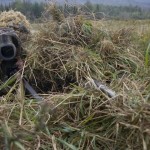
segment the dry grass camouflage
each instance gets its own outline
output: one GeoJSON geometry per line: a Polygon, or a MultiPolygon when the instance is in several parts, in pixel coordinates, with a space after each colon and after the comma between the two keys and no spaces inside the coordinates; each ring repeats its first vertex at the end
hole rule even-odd
{"type": "MultiPolygon", "coordinates": [[[[81,16],[70,17],[68,18],[63,17],[56,7],[51,6],[50,11],[53,16],[53,20],[47,20],[36,26],[37,30],[32,36],[25,46],[28,52],[23,71],[23,75],[27,78],[30,84],[40,93],[43,98],[43,102],[38,102],[28,96],[25,96],[22,82],[18,81],[10,88],[5,96],[1,97],[0,106],[0,145],[1,149],[42,150],[136,150],[150,150],[150,75],[149,77],[150,70],[149,65],[145,66],[145,52],[148,40],[143,38],[150,39],[150,27],[147,32],[139,33],[136,27],[141,25],[137,22],[135,27],[131,21],[130,25],[115,23],[115,26],[109,27],[109,21],[91,21],[81,16]],[[91,85],[93,79],[101,82],[115,92],[116,96],[111,98],[107,94],[91,85]]],[[[6,83],[1,85],[0,89],[5,87],[12,79],[6,83]]],[[[147,52],[146,58],[149,59],[149,53],[147,52]]]]}

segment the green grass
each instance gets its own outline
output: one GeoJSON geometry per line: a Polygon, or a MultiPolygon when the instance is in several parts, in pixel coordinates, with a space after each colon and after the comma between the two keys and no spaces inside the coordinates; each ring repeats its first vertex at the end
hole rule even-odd
{"type": "Polygon", "coordinates": [[[145,67],[149,67],[150,55],[150,42],[146,50],[145,59],[145,67]]]}

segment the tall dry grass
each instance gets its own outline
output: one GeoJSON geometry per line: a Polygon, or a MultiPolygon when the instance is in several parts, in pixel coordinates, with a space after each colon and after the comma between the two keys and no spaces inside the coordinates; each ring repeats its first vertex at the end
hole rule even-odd
{"type": "MultiPolygon", "coordinates": [[[[119,27],[115,30],[108,28],[103,25],[97,27],[93,22],[79,16],[68,18],[49,20],[45,23],[40,25],[39,30],[33,37],[26,49],[28,49],[28,53],[23,74],[36,89],[40,92],[44,99],[41,103],[24,95],[22,83],[18,81],[9,89],[7,94],[1,98],[0,113],[1,126],[0,129],[0,142],[1,149],[51,149],[58,150],[62,149],[83,150],[87,149],[92,150],[100,149],[109,150],[125,149],[134,150],[148,150],[150,147],[150,112],[149,105],[150,97],[149,93],[150,89],[149,67],[145,71],[145,57],[144,52],[137,41],[142,40],[140,35],[135,42],[137,31],[127,26],[119,27]],[[106,94],[87,84],[93,79],[101,81],[118,94],[115,97],[111,98],[106,94]]],[[[9,81],[0,86],[1,89],[8,85],[13,78],[12,77],[9,81]]],[[[52,12],[60,12],[56,10],[52,12]]]]}

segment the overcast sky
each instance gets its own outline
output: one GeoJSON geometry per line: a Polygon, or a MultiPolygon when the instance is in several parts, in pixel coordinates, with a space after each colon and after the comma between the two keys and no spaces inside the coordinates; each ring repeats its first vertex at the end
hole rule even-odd
{"type": "MultiPolygon", "coordinates": [[[[112,5],[134,5],[143,6],[150,7],[150,0],[88,0],[91,2],[96,3],[100,3],[112,5]]],[[[80,3],[84,4],[87,0],[55,0],[59,3],[68,2],[74,3],[78,3],[76,4],[80,3]]],[[[4,4],[9,3],[15,0],[0,0],[0,3],[4,4]]],[[[40,1],[44,2],[49,0],[26,0],[32,2],[33,2],[37,1],[35,2],[42,2],[40,1]]]]}

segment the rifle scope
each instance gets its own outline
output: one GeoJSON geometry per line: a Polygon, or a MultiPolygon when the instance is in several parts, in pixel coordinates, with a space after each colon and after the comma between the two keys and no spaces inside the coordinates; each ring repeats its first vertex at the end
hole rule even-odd
{"type": "Polygon", "coordinates": [[[10,28],[0,28],[0,60],[3,60],[8,61],[13,59],[20,54],[21,48],[21,42],[17,34],[17,32],[14,32],[16,31],[10,28]]]}
{"type": "Polygon", "coordinates": [[[1,34],[0,37],[0,59],[4,60],[8,61],[6,60],[11,60],[15,58],[16,54],[16,48],[15,44],[14,44],[11,36],[6,34],[1,34]]]}

